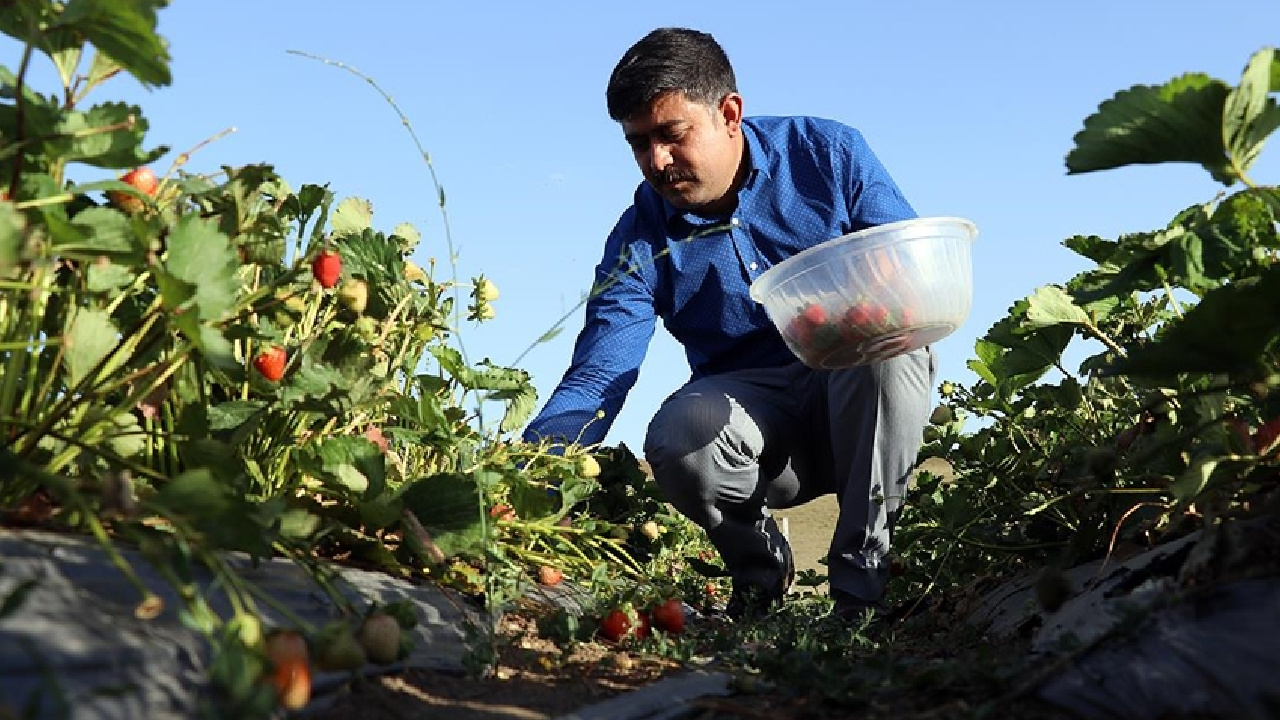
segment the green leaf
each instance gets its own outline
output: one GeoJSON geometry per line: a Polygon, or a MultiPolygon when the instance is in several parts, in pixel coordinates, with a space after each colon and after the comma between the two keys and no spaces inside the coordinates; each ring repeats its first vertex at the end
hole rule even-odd
{"type": "Polygon", "coordinates": [[[171,291],[162,284],[166,308],[174,312],[194,312],[200,320],[224,320],[236,305],[240,284],[236,274],[238,256],[230,239],[217,229],[216,220],[201,218],[195,215],[184,215],[177,223],[168,237],[168,255],[163,265],[163,277],[180,282],[171,291]]]}
{"type": "Polygon", "coordinates": [[[393,308],[408,290],[404,278],[404,259],[398,242],[370,229],[366,229],[356,234],[350,234],[343,237],[336,243],[342,256],[345,274],[365,280],[368,286],[369,295],[364,314],[378,320],[386,319],[393,308]]]}
{"type": "Polygon", "coordinates": [[[1042,328],[1065,323],[1087,325],[1091,322],[1088,314],[1073,301],[1071,297],[1063,288],[1053,285],[1039,287],[1027,300],[1028,304],[1023,326],[1029,328],[1042,328]]]}
{"type": "Polygon", "coordinates": [[[382,494],[385,488],[386,469],[384,456],[375,444],[363,436],[344,436],[327,436],[319,441],[306,446],[302,459],[302,464],[306,471],[322,480],[368,499],[374,498],[382,494]]]}
{"type": "Polygon", "coordinates": [[[208,429],[213,432],[232,431],[240,427],[245,423],[250,421],[267,407],[266,402],[259,400],[238,400],[224,402],[208,407],[208,429]]]}
{"type": "Polygon", "coordinates": [[[86,40],[117,62],[145,86],[153,87],[169,85],[172,81],[169,65],[171,58],[166,45],[157,33],[157,11],[168,4],[168,0],[69,0],[59,19],[59,26],[70,27],[83,34],[86,40]]]}
{"type": "Polygon", "coordinates": [[[310,538],[319,529],[321,521],[319,517],[303,509],[295,508],[284,511],[280,520],[280,533],[283,538],[297,540],[310,538]]]}
{"type": "Polygon", "coordinates": [[[167,146],[150,151],[143,151],[142,144],[148,124],[138,107],[115,102],[95,106],[86,112],[70,112],[62,116],[55,130],[59,135],[49,141],[50,152],[63,159],[102,168],[132,168],[150,163],[168,151],[167,146]]]}
{"type": "Polygon", "coordinates": [[[258,557],[270,556],[272,535],[265,520],[270,520],[273,524],[275,519],[263,517],[267,507],[256,506],[217,478],[208,467],[187,471],[161,487],[153,502],[168,516],[180,519],[205,536],[214,548],[244,551],[258,557]]]}
{"type": "Polygon", "coordinates": [[[1238,281],[1210,291],[1180,319],[1172,321],[1153,343],[1133,349],[1127,358],[1118,361],[1108,370],[1109,374],[1165,376],[1189,372],[1226,373],[1253,370],[1280,336],[1280,266],[1272,266],[1253,278],[1238,281]]]}
{"type": "Polygon", "coordinates": [[[417,480],[407,485],[400,497],[406,509],[411,510],[446,556],[468,555],[482,553],[487,543],[480,511],[480,497],[479,486],[472,475],[458,473],[441,473],[417,480]]]}
{"type": "Polygon", "coordinates": [[[512,432],[523,428],[535,411],[538,398],[537,389],[530,384],[517,389],[495,393],[492,397],[506,401],[506,409],[500,424],[500,431],[505,432],[512,432]]]}
{"type": "Polygon", "coordinates": [[[1276,54],[1274,48],[1267,47],[1254,54],[1246,66],[1239,85],[1231,91],[1227,98],[1223,112],[1222,128],[1223,140],[1235,174],[1243,177],[1260,153],[1266,139],[1280,124],[1280,108],[1270,96],[1273,72],[1276,66],[1276,54]]]}
{"type": "Polygon", "coordinates": [[[115,428],[105,439],[110,449],[119,456],[127,458],[139,455],[147,448],[146,435],[137,418],[133,413],[121,413],[111,417],[115,428]]]}
{"type": "Polygon", "coordinates": [[[73,227],[80,231],[72,236],[56,241],[52,249],[59,255],[92,263],[103,256],[122,263],[139,265],[144,262],[148,249],[146,242],[140,237],[128,217],[116,210],[106,207],[90,207],[76,214],[72,221],[73,227]]]}
{"type": "Polygon", "coordinates": [[[86,279],[86,288],[91,292],[101,293],[115,291],[125,287],[132,283],[137,276],[131,268],[113,263],[104,257],[97,261],[85,265],[86,279]]]}
{"type": "Polygon", "coordinates": [[[86,308],[82,308],[77,310],[65,335],[63,344],[64,352],[63,358],[68,375],[68,384],[73,386],[79,384],[117,345],[119,338],[119,331],[108,313],[102,310],[86,308]]]}
{"type": "Polygon", "coordinates": [[[14,267],[25,258],[26,234],[26,220],[24,215],[16,209],[12,202],[0,201],[0,276],[6,275],[8,270],[14,267]]]}
{"type": "Polygon", "coordinates": [[[1159,86],[1137,85],[1122,91],[1100,104],[1098,110],[1084,121],[1084,128],[1074,136],[1074,147],[1065,158],[1068,174],[1076,174],[1116,168],[1128,165],[1173,162],[1193,162],[1204,166],[1216,180],[1228,185],[1237,179],[1228,166],[1222,129],[1223,113],[1230,89],[1225,83],[1201,73],[1188,73],[1159,86]]]}
{"type": "Polygon", "coordinates": [[[333,233],[337,236],[341,237],[352,234],[359,235],[372,226],[372,203],[365,199],[354,197],[349,197],[340,201],[333,214],[331,224],[333,233]]]}
{"type": "Polygon", "coordinates": [[[399,245],[402,252],[407,255],[412,253],[420,243],[421,235],[418,229],[413,225],[409,223],[402,223],[395,226],[391,232],[391,236],[399,241],[399,245]]]}
{"type": "Polygon", "coordinates": [[[1063,245],[1080,255],[1100,265],[1108,261],[1115,253],[1118,243],[1095,236],[1074,236],[1063,241],[1063,245]]]}
{"type": "Polygon", "coordinates": [[[1187,502],[1195,499],[1208,485],[1213,472],[1217,469],[1219,462],[1218,458],[1201,458],[1195,462],[1170,483],[1169,490],[1178,501],[1187,502]]]}
{"type": "Polygon", "coordinates": [[[118,62],[100,51],[96,51],[94,54],[90,64],[90,70],[85,83],[90,87],[99,84],[123,69],[118,62]]]}

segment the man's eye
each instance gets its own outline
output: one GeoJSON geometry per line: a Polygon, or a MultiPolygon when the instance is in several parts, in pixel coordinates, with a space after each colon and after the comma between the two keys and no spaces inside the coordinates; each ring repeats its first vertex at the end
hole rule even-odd
{"type": "Polygon", "coordinates": [[[639,138],[629,138],[627,141],[634,153],[635,152],[643,152],[648,150],[650,146],[650,142],[648,138],[641,137],[639,138]]]}

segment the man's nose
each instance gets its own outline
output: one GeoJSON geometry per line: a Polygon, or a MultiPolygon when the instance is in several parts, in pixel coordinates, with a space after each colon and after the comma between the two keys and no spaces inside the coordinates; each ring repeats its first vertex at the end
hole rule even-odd
{"type": "Polygon", "coordinates": [[[652,170],[658,172],[662,172],[671,164],[672,158],[669,146],[661,143],[653,143],[650,148],[647,154],[647,162],[652,170]]]}

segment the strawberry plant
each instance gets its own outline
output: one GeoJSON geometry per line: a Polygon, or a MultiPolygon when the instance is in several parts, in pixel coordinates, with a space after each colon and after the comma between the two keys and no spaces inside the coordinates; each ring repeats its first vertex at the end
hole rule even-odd
{"type": "Polygon", "coordinates": [[[1063,245],[1097,265],[1061,283],[1042,287],[1020,301],[976,343],[976,356],[967,364],[979,379],[969,386],[949,381],[941,386],[945,412],[934,413],[922,456],[945,458],[955,470],[954,483],[925,476],[901,521],[901,546],[916,558],[902,592],[957,585],[1004,568],[1060,568],[1129,548],[1142,548],[1201,528],[1213,533],[1222,520],[1259,513],[1280,486],[1280,462],[1262,444],[1280,411],[1280,188],[1257,184],[1247,174],[1265,139],[1280,123],[1280,57],[1268,48],[1251,57],[1238,86],[1192,72],[1159,86],[1136,86],[1116,94],[1087,119],[1066,162],[1070,173],[1085,173],[1137,163],[1196,162],[1224,185],[1245,187],[1176,213],[1166,227],[1109,238],[1072,236],[1063,245]],[[1067,365],[1067,356],[1084,354],[1077,368],[1067,365]]]}
{"type": "MultiPolygon", "coordinates": [[[[77,5],[36,0],[0,7],[0,29],[24,45],[17,72],[0,68],[0,132],[7,140],[0,168],[0,436],[0,509],[22,507],[39,498],[48,527],[92,534],[139,589],[138,616],[155,617],[161,603],[113,548],[118,541],[139,544],[168,577],[182,577],[171,564],[197,560],[215,572],[234,610],[221,618],[199,594],[185,593],[187,624],[207,634],[215,651],[210,673],[225,715],[260,717],[277,701],[292,708],[309,696],[309,665],[297,659],[266,664],[258,622],[260,595],[221,560],[226,551],[295,558],[309,568],[317,558],[357,560],[396,575],[418,574],[500,604],[526,575],[545,565],[596,583],[645,572],[609,523],[578,515],[607,475],[588,449],[528,446],[503,440],[524,425],[537,399],[526,372],[516,368],[469,361],[457,336],[460,320],[491,321],[500,293],[488,278],[441,280],[411,259],[423,240],[412,225],[377,228],[368,200],[334,197],[322,184],[291,185],[264,162],[197,175],[186,170],[192,152],[179,153],[165,172],[158,168],[169,147],[148,145],[143,108],[110,101],[86,105],[111,77],[128,72],[149,88],[170,83],[167,51],[156,30],[160,1],[98,5],[87,15],[77,5]],[[61,86],[43,95],[28,85],[28,68],[41,57],[55,64],[61,86]],[[500,407],[497,423],[487,422],[482,409],[500,407]],[[511,511],[491,518],[486,509],[501,503],[511,511]]],[[[349,621],[362,615],[347,597],[333,597],[349,621]]],[[[323,655],[325,663],[349,664],[349,647],[323,655]]]]}

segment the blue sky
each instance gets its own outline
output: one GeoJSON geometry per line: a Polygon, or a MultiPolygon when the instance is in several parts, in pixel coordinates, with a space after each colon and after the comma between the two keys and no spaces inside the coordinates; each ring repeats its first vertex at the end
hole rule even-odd
{"type": "MultiPolygon", "coordinates": [[[[1073,234],[1114,235],[1157,228],[1188,204],[1209,200],[1221,189],[1198,166],[1154,166],[1067,177],[1063,160],[1085,117],[1117,90],[1196,69],[1234,83],[1252,51],[1280,41],[1280,4],[1272,0],[1078,0],[1057,3],[827,0],[801,3],[704,1],[687,3],[521,2],[443,2],[372,0],[360,5],[319,0],[177,2],[160,14],[160,31],[172,44],[174,85],[146,92],[127,79],[109,83],[94,98],[138,101],[151,124],[148,142],[184,150],[232,126],[237,131],[195,154],[187,169],[210,172],[225,164],[272,162],[291,184],[328,183],[338,196],[358,195],[372,200],[380,229],[411,221],[425,235],[417,260],[437,259],[437,279],[449,275],[443,224],[427,168],[392,110],[373,88],[346,72],[288,53],[295,49],[346,63],[373,77],[401,106],[431,156],[444,190],[461,279],[484,272],[502,289],[493,322],[462,328],[468,358],[510,364],[586,293],[607,234],[641,178],[617,127],[604,112],[604,86],[613,64],[628,46],[655,26],[684,25],[714,33],[734,61],[747,114],[809,114],[837,119],[860,128],[920,214],[965,216],[976,222],[974,310],[963,328],[939,344],[941,379],[968,381],[974,341],[1016,301],[1042,284],[1063,281],[1086,266],[1059,243],[1073,234]]],[[[660,327],[636,386],[606,442],[640,449],[647,420],[664,396],[688,379],[682,351],[660,327]]],[[[521,362],[545,400],[566,368],[582,313],[571,314],[560,337],[536,347],[521,362]]],[[[1252,176],[1262,182],[1280,182],[1280,150],[1265,151],[1252,176]]],[[[10,43],[6,65],[16,69],[18,55],[10,43]]]]}

